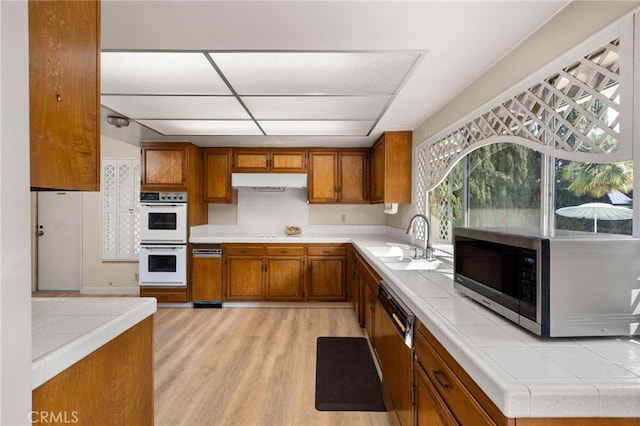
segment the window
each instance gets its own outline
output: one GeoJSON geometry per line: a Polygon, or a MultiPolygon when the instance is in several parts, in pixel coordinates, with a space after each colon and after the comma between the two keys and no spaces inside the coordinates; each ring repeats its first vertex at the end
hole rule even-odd
{"type": "Polygon", "coordinates": [[[138,210],[140,175],[140,159],[102,158],[101,192],[102,236],[101,244],[102,260],[111,260],[137,261],[139,252],[139,214],[138,210]]]}
{"type": "Polygon", "coordinates": [[[470,227],[493,227],[498,226],[521,227],[538,227],[540,223],[540,189],[541,157],[540,153],[520,145],[505,143],[484,146],[470,153],[468,157],[469,165],[468,191],[469,195],[468,222],[470,227]]]}
{"type": "Polygon", "coordinates": [[[561,229],[591,232],[623,234],[632,234],[632,201],[631,194],[633,179],[633,162],[627,162],[607,164],[578,162],[561,160],[556,160],[555,167],[555,229],[561,229]]]}
{"type": "Polygon", "coordinates": [[[633,18],[629,18],[622,24],[604,30],[469,115],[431,138],[417,148],[416,203],[418,213],[428,214],[432,223],[433,240],[442,243],[451,242],[453,227],[520,226],[620,234],[636,234],[632,230],[633,134],[638,134],[640,121],[631,114],[640,95],[634,79],[633,63],[640,63],[640,58],[634,58],[633,18]],[[591,203],[603,203],[605,212],[574,213],[564,209],[591,203]]]}

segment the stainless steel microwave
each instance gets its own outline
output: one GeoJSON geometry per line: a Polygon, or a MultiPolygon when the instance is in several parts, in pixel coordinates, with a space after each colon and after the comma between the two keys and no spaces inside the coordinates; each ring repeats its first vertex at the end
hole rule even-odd
{"type": "Polygon", "coordinates": [[[566,231],[556,231],[554,236],[543,236],[537,229],[507,228],[455,228],[454,233],[454,289],[539,336],[555,337],[640,335],[640,239],[624,236],[566,231]]]}

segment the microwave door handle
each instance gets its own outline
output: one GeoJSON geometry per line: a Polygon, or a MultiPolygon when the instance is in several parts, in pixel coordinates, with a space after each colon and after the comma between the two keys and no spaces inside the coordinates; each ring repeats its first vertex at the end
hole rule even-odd
{"type": "Polygon", "coordinates": [[[155,208],[175,207],[179,207],[185,204],[141,204],[141,206],[155,208]]]}

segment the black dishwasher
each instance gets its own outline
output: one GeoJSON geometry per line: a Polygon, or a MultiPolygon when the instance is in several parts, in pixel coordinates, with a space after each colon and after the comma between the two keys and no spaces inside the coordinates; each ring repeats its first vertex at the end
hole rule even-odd
{"type": "Polygon", "coordinates": [[[383,280],[379,286],[378,302],[374,324],[376,337],[375,348],[382,373],[385,392],[385,403],[389,408],[389,402],[393,407],[399,424],[403,426],[411,426],[413,417],[413,396],[412,392],[414,315],[393,292],[383,280]]]}
{"type": "Polygon", "coordinates": [[[192,251],[192,278],[193,304],[194,308],[222,308],[222,290],[221,286],[222,266],[222,244],[194,244],[192,251]]]}

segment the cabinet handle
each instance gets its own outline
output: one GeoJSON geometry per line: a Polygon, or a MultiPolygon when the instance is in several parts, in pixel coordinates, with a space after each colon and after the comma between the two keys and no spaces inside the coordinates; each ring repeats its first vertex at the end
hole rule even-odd
{"type": "Polygon", "coordinates": [[[285,254],[289,253],[289,251],[287,250],[281,250],[280,253],[285,254]]]}
{"type": "Polygon", "coordinates": [[[448,382],[446,381],[446,377],[442,371],[438,370],[433,370],[433,373],[434,377],[440,386],[446,389],[450,386],[448,382]]]}
{"type": "Polygon", "coordinates": [[[323,254],[329,254],[332,252],[329,250],[323,250],[323,254]]]}
{"type": "Polygon", "coordinates": [[[240,250],[240,253],[245,254],[249,252],[246,250],[240,250]]]}

